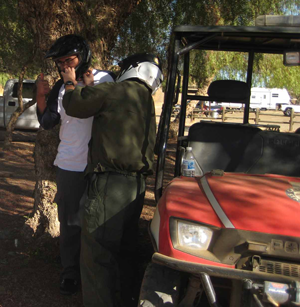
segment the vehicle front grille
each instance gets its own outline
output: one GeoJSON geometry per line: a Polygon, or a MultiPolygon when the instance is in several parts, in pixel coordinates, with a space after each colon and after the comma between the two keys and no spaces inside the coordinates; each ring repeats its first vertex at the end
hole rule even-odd
{"type": "Polygon", "coordinates": [[[294,264],[285,263],[261,259],[261,261],[260,265],[255,268],[253,268],[253,271],[257,272],[281,275],[292,277],[300,277],[300,265],[294,264]]]}

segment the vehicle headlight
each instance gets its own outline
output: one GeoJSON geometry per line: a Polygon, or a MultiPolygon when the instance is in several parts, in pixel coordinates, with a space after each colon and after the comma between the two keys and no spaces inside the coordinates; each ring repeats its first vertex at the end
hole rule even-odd
{"type": "Polygon", "coordinates": [[[210,228],[192,223],[184,221],[178,221],[177,224],[177,231],[178,245],[183,248],[187,248],[197,250],[207,250],[211,241],[213,232],[210,228]]]}

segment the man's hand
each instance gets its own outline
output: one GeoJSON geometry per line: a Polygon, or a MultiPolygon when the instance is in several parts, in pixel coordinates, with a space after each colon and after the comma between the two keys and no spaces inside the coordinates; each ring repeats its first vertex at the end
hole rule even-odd
{"type": "Polygon", "coordinates": [[[87,86],[93,86],[94,84],[94,76],[91,69],[89,69],[85,74],[84,72],[83,78],[84,84],[87,86]]]}
{"type": "Polygon", "coordinates": [[[44,80],[44,75],[42,72],[39,76],[36,84],[37,88],[36,96],[37,106],[40,112],[43,113],[46,107],[46,95],[49,94],[50,90],[50,88],[49,84],[47,80],[44,80]]]}
{"type": "Polygon", "coordinates": [[[37,85],[37,98],[45,98],[46,95],[49,94],[50,90],[49,84],[47,80],[44,80],[44,75],[45,74],[41,73],[38,78],[37,85]]]}
{"type": "Polygon", "coordinates": [[[61,70],[61,74],[63,78],[64,83],[66,83],[68,81],[72,81],[74,84],[75,85],[77,84],[76,77],[76,75],[75,68],[71,67],[66,67],[64,72],[62,71],[61,70]]]}

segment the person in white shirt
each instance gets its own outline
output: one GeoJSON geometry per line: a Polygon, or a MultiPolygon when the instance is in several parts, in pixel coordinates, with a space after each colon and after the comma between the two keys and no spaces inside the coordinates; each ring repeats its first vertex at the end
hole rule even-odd
{"type": "MultiPolygon", "coordinates": [[[[60,287],[61,294],[70,295],[77,292],[80,284],[80,269],[79,265],[80,255],[80,243],[81,229],[77,222],[77,215],[79,208],[79,202],[86,188],[86,182],[83,172],[87,164],[88,144],[91,138],[91,129],[93,121],[93,117],[82,119],[75,118],[67,115],[62,105],[62,101],[65,91],[72,83],[64,83],[62,78],[55,84],[51,91],[48,83],[41,74],[37,83],[37,110],[39,122],[44,129],[50,129],[59,124],[61,125],[59,134],[60,142],[58,148],[58,152],[54,164],[56,167],[56,174],[57,192],[55,197],[55,201],[58,206],[58,213],[60,224],[60,253],[63,269],[61,274],[60,287]],[[45,99],[49,93],[48,100],[45,99]]],[[[80,36],[71,34],[61,37],[52,45],[45,57],[54,60],[60,74],[68,67],[75,68],[77,85],[86,85],[91,86],[106,82],[114,82],[114,77],[112,72],[90,69],[91,57],[91,51],[86,41],[80,36]]]]}

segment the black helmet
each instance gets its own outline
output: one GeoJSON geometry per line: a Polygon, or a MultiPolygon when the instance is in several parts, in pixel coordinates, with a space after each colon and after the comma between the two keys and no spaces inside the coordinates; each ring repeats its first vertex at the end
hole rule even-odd
{"type": "MultiPolygon", "coordinates": [[[[85,39],[78,35],[70,34],[71,35],[66,35],[59,38],[50,48],[46,55],[46,58],[51,58],[55,60],[62,57],[72,55],[78,55],[79,59],[79,63],[75,70],[76,70],[76,79],[80,78],[86,72],[90,66],[91,60],[91,52],[89,46],[85,40],[85,39]]],[[[57,65],[59,71],[60,73],[60,69],[57,65]]]]}

